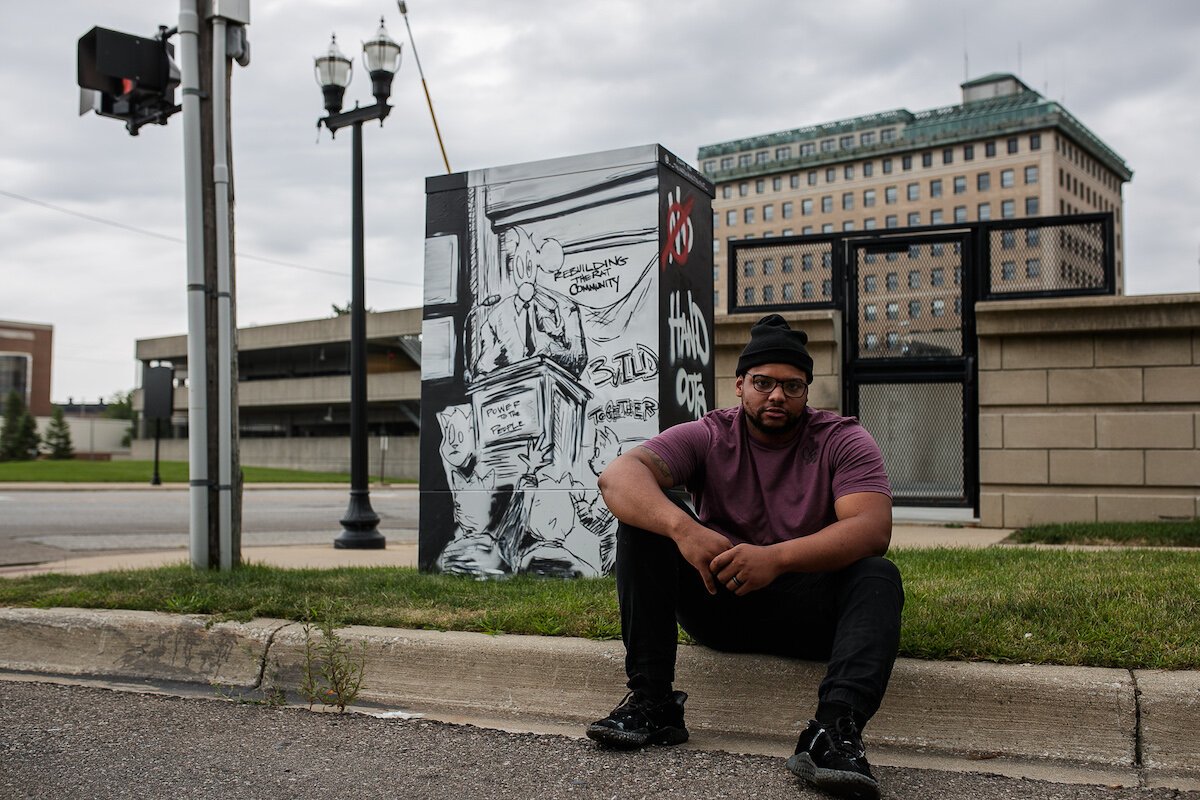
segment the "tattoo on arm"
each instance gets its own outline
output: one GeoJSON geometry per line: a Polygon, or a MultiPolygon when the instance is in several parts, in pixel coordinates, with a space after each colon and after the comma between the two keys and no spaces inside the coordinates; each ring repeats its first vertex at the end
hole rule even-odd
{"type": "Polygon", "coordinates": [[[674,486],[674,481],[671,472],[665,461],[650,449],[640,445],[637,449],[646,457],[660,476],[665,480],[667,486],[674,486]]]}

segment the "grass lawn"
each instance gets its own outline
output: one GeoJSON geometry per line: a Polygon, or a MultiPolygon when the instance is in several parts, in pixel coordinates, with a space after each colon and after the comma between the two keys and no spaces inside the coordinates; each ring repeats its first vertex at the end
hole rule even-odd
{"type": "MultiPolygon", "coordinates": [[[[900,655],[916,658],[1139,668],[1200,669],[1200,593],[1196,590],[1200,553],[1141,550],[1086,552],[993,548],[981,550],[943,549],[898,551],[892,555],[904,575],[907,593],[900,655]]],[[[620,630],[612,578],[563,581],[523,577],[489,582],[395,568],[312,570],[287,570],[251,565],[229,573],[198,573],[185,566],[78,576],[52,575],[0,580],[0,605],[118,608],[209,614],[243,620],[261,616],[302,620],[310,608],[332,604],[341,623],[508,633],[616,638],[620,630]]]]}
{"type": "MultiPolygon", "coordinates": [[[[149,483],[153,473],[153,461],[123,461],[39,460],[20,462],[0,462],[0,482],[42,482],[89,483],[118,482],[149,483]]],[[[296,470],[244,466],[245,483],[279,482],[284,483],[315,482],[349,482],[349,473],[312,472],[296,470]]],[[[165,483],[188,483],[188,462],[160,461],[160,479],[165,483]]]]}
{"type": "Polygon", "coordinates": [[[1106,545],[1149,547],[1200,547],[1200,519],[1178,521],[1116,522],[1086,523],[1064,523],[1033,526],[1015,531],[1005,541],[1015,543],[1106,545]]]}

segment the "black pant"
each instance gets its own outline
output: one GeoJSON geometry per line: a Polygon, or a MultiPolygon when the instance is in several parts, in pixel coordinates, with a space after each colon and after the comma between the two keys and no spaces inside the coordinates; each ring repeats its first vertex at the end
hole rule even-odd
{"type": "Polygon", "coordinates": [[[878,710],[896,658],[904,596],[900,575],[892,561],[879,557],[865,558],[836,573],[786,573],[767,586],[739,597],[722,586],[711,596],[700,577],[669,538],[621,523],[617,531],[616,572],[629,689],[668,690],[674,678],[677,643],[676,621],[700,644],[721,651],[762,653],[829,662],[817,695],[820,702],[846,704],[864,722],[878,710]]]}

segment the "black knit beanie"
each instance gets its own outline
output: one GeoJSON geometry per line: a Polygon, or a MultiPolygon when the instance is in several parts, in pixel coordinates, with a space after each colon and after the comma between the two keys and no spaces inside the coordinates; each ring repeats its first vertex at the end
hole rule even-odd
{"type": "Polygon", "coordinates": [[[738,360],[736,373],[739,377],[744,374],[751,368],[762,364],[779,363],[792,365],[804,371],[810,384],[813,378],[813,360],[805,347],[808,337],[804,331],[791,329],[786,321],[779,314],[772,314],[763,318],[751,328],[751,337],[738,360]]]}

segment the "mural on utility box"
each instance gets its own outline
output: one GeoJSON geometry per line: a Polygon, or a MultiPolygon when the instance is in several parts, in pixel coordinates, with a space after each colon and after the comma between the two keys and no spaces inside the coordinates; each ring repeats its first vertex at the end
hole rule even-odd
{"type": "Polygon", "coordinates": [[[674,300],[662,296],[666,269],[678,274],[709,225],[695,225],[697,209],[710,218],[708,195],[692,183],[675,178],[669,189],[677,194],[665,213],[663,176],[675,177],[659,163],[661,149],[652,147],[475,172],[442,180],[442,192],[431,178],[426,253],[426,302],[423,341],[421,567],[484,577],[523,572],[557,576],[598,575],[612,571],[616,522],[596,490],[596,477],[618,454],[658,432],[665,420],[700,416],[711,397],[711,302],[704,313],[696,298],[711,297],[711,252],[705,253],[707,286],[674,291],[674,300]],[[665,382],[659,343],[673,330],[672,358],[689,362],[680,375],[671,374],[668,409],[660,399],[665,382]],[[664,306],[676,308],[674,321],[661,319],[664,306]],[[664,226],[675,234],[665,242],[664,226]]]}

